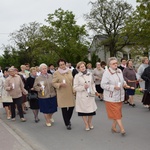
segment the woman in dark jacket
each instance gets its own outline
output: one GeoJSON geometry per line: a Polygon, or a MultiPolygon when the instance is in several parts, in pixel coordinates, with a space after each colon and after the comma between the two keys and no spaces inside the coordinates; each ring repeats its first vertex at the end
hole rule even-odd
{"type": "Polygon", "coordinates": [[[30,70],[30,77],[27,78],[25,85],[25,89],[28,90],[29,95],[28,96],[29,101],[30,105],[30,107],[33,111],[34,117],[35,117],[35,121],[36,123],[39,122],[38,114],[39,110],[38,98],[36,97],[31,96],[33,97],[29,96],[32,95],[37,95],[37,93],[34,89],[33,87],[36,76],[36,68],[34,67],[33,66],[30,70]]]}
{"type": "Polygon", "coordinates": [[[145,91],[143,96],[142,101],[144,105],[149,105],[149,111],[150,109],[150,98],[149,100],[150,96],[150,60],[149,62],[149,66],[146,68],[145,69],[141,77],[145,82],[145,91]]]}

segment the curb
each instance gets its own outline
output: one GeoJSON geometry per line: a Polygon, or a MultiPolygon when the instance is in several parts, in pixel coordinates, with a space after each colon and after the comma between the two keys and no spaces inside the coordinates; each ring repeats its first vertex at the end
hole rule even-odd
{"type": "Polygon", "coordinates": [[[30,147],[22,138],[18,135],[6,124],[0,119],[0,125],[4,127],[6,130],[7,131],[13,136],[22,147],[22,150],[32,150],[34,149],[30,147]]]}

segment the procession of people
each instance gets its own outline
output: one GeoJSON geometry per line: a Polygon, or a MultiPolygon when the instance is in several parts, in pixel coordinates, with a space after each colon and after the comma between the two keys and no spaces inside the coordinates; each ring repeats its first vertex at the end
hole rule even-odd
{"type": "Polygon", "coordinates": [[[150,102],[149,98],[150,92],[150,72],[149,61],[147,57],[143,57],[141,66],[137,70],[134,68],[133,61],[122,58],[120,66],[119,67],[119,62],[116,57],[110,57],[104,68],[104,62],[98,62],[95,64],[95,68],[93,68],[91,63],[86,64],[84,61],[77,62],[75,69],[69,62],[68,64],[65,59],[59,59],[57,63],[57,68],[56,70],[53,64],[47,65],[43,63],[38,66],[34,66],[30,68],[25,65],[21,65],[20,72],[13,66],[5,68],[1,77],[0,78],[0,97],[2,101],[3,106],[6,112],[6,118],[15,122],[17,113],[20,117],[20,121],[23,122],[27,121],[25,117],[26,111],[30,108],[33,113],[33,118],[36,124],[40,121],[39,115],[39,111],[44,114],[45,122],[46,127],[52,127],[54,122],[53,114],[56,113],[58,108],[61,108],[62,113],[62,117],[67,130],[72,130],[72,116],[75,110],[78,114],[78,116],[82,118],[84,123],[84,130],[87,131],[94,129],[94,123],[92,119],[96,114],[97,107],[95,97],[98,97],[100,101],[105,103],[106,110],[108,118],[112,120],[111,132],[116,133],[120,133],[123,137],[126,133],[125,128],[122,121],[122,110],[123,104],[129,104],[129,106],[136,107],[134,98],[135,92],[137,87],[140,86],[139,90],[143,93],[143,97],[142,101],[143,105],[148,105],[150,111],[150,102]],[[120,128],[117,131],[117,125],[120,128]]]}

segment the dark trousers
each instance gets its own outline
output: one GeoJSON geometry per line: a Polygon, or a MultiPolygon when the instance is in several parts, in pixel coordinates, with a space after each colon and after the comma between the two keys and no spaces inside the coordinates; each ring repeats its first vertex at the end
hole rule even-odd
{"type": "Polygon", "coordinates": [[[64,122],[67,127],[70,123],[70,122],[73,112],[74,107],[67,107],[65,108],[61,108],[64,121],[64,122]]]}
{"type": "Polygon", "coordinates": [[[12,118],[15,118],[16,117],[15,106],[16,104],[17,106],[17,107],[19,114],[20,118],[24,118],[22,106],[22,101],[23,101],[22,97],[18,97],[20,98],[13,98],[13,103],[11,104],[11,108],[12,118]]]}

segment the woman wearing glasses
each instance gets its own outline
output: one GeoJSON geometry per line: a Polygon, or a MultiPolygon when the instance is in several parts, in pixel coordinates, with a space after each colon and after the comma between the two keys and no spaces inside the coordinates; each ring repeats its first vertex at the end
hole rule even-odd
{"type": "Polygon", "coordinates": [[[119,126],[121,134],[124,135],[125,135],[125,130],[122,121],[122,103],[124,100],[124,88],[129,88],[124,80],[123,75],[121,70],[117,68],[118,66],[117,59],[114,57],[112,57],[108,59],[108,63],[109,67],[104,73],[102,78],[101,85],[104,90],[104,99],[107,113],[108,117],[108,118],[113,120],[112,127],[111,131],[114,133],[118,133],[120,131],[117,131],[117,125],[119,126]]]}

